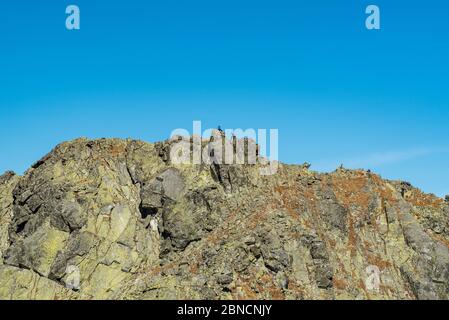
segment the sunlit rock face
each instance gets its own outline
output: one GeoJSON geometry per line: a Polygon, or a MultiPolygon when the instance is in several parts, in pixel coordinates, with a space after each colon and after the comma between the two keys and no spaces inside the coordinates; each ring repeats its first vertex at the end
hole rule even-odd
{"type": "Polygon", "coordinates": [[[98,140],[77,139],[60,145],[35,164],[21,177],[9,172],[0,177],[0,299],[449,299],[449,202],[424,193],[403,182],[387,181],[368,171],[339,169],[329,174],[319,174],[310,170],[310,166],[280,165],[274,175],[260,175],[260,164],[174,164],[170,158],[170,151],[176,141],[169,141],[152,144],[131,140],[106,139],[98,140]]]}

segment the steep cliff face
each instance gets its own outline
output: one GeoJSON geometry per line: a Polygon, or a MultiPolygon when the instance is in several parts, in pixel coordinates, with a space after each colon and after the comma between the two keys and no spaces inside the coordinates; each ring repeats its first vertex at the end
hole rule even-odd
{"type": "Polygon", "coordinates": [[[170,159],[171,142],[152,144],[137,141],[108,139],[96,140],[79,139],[58,146],[21,177],[8,173],[0,177],[0,299],[445,299],[449,299],[449,205],[445,200],[423,193],[406,183],[382,180],[378,175],[365,171],[339,169],[327,175],[309,171],[308,166],[280,165],[275,175],[260,175],[260,165],[174,164],[170,159]]]}

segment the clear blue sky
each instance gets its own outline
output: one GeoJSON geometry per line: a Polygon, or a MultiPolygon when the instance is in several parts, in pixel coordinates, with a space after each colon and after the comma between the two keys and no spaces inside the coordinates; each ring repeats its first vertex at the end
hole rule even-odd
{"type": "Polygon", "coordinates": [[[150,141],[165,139],[174,128],[191,128],[193,120],[201,120],[204,127],[245,128],[278,128],[280,137],[280,160],[290,163],[311,162],[316,170],[332,170],[341,163],[349,167],[371,168],[385,177],[407,180],[426,191],[441,195],[449,193],[449,2],[445,0],[409,1],[395,0],[352,1],[330,0],[289,1],[275,0],[144,0],[115,1],[91,0],[55,1],[51,0],[31,1],[2,1],[0,8],[0,171],[11,169],[21,173],[59,142],[79,137],[130,137],[150,141]],[[381,31],[369,31],[364,28],[365,7],[376,3],[381,9],[381,31]],[[81,31],[65,30],[65,6],[76,3],[81,9],[81,31]]]}

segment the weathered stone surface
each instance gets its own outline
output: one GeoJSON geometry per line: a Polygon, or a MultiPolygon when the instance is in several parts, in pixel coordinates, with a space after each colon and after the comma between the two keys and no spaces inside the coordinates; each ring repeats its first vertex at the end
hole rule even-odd
{"type": "MultiPolygon", "coordinates": [[[[102,139],[98,140],[79,139],[61,144],[31,167],[22,177],[7,173],[0,178],[0,299],[449,299],[449,204],[445,200],[421,192],[406,182],[387,181],[368,171],[339,169],[331,173],[321,174],[311,171],[309,163],[299,166],[280,164],[278,172],[271,176],[260,175],[261,165],[249,163],[250,153],[244,153],[243,165],[225,164],[212,160],[227,157],[210,147],[207,141],[200,141],[210,162],[192,165],[172,162],[171,154],[178,142],[188,143],[189,139],[179,138],[153,145],[135,140],[102,139]]],[[[230,147],[238,148],[235,140],[230,147]]]]}
{"type": "Polygon", "coordinates": [[[138,186],[134,184],[127,168],[128,141],[106,140],[90,141],[83,138],[70,143],[61,144],[29,170],[20,180],[12,193],[14,199],[13,206],[13,217],[9,227],[10,244],[3,256],[7,265],[30,270],[63,286],[67,285],[68,270],[75,270],[79,273],[80,293],[87,297],[105,298],[113,292],[118,283],[142,266],[157,260],[159,253],[156,244],[159,235],[147,229],[139,211],[140,198],[138,186]]]}
{"type": "Polygon", "coordinates": [[[20,300],[59,300],[64,299],[71,300],[81,298],[76,293],[56,283],[29,270],[16,268],[9,266],[0,266],[0,295],[1,299],[20,300]]]}
{"type": "Polygon", "coordinates": [[[64,247],[69,234],[51,227],[49,221],[47,221],[42,225],[32,234],[22,240],[16,241],[13,245],[9,247],[5,254],[5,264],[32,270],[45,277],[49,277],[50,269],[59,251],[61,251],[64,247]]]}
{"type": "Polygon", "coordinates": [[[281,240],[275,229],[270,229],[269,227],[261,228],[259,233],[260,245],[261,253],[265,264],[267,268],[274,272],[278,272],[282,270],[290,267],[291,263],[291,258],[285,250],[284,250],[282,241],[281,240]]]}
{"type": "Polygon", "coordinates": [[[11,221],[13,216],[12,207],[13,200],[12,191],[20,178],[12,172],[7,172],[0,176],[0,266],[3,262],[3,256],[5,251],[9,245],[9,236],[8,232],[11,221]]]}

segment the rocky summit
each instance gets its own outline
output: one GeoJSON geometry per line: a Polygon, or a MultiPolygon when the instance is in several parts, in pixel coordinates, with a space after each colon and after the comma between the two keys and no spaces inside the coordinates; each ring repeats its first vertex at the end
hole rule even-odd
{"type": "Polygon", "coordinates": [[[173,140],[153,144],[132,140],[104,139],[96,140],[79,139],[59,145],[21,176],[8,172],[0,177],[0,299],[449,299],[449,201],[422,192],[405,182],[384,180],[370,171],[339,169],[331,173],[318,173],[310,170],[309,165],[280,165],[276,174],[260,175],[260,164],[174,164],[169,157],[173,140]]]}

